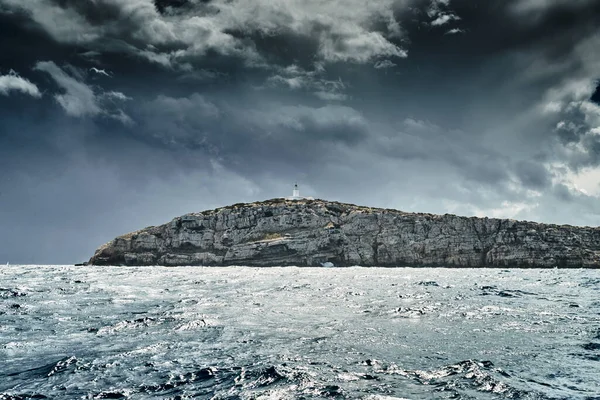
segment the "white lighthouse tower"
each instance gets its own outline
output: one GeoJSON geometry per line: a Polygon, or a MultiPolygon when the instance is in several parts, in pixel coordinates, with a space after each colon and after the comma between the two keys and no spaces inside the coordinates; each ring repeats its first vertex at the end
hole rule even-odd
{"type": "Polygon", "coordinates": [[[298,184],[295,184],[293,189],[292,196],[289,196],[284,199],[289,200],[313,200],[313,198],[311,197],[306,197],[300,196],[300,192],[298,186],[298,184]]]}

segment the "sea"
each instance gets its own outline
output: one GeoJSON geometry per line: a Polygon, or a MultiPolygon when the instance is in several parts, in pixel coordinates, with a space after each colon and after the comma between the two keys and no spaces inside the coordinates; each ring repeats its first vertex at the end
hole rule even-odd
{"type": "Polygon", "coordinates": [[[13,265],[0,267],[0,399],[358,399],[379,400],[428,399],[600,399],[600,270],[395,268],[201,267],[125,267],[13,265]]]}

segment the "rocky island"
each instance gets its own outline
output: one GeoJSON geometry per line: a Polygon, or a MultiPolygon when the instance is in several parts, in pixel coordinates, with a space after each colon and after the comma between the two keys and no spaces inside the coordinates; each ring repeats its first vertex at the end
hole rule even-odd
{"type": "Polygon", "coordinates": [[[355,265],[389,267],[523,267],[600,268],[600,228],[544,224],[504,219],[466,217],[403,212],[398,210],[373,208],[322,200],[302,199],[298,200],[274,199],[260,202],[237,204],[212,210],[182,215],[163,225],[150,227],[118,237],[98,249],[88,263],[92,265],[193,265],[216,266],[238,265],[255,266],[350,266],[355,265]]]}

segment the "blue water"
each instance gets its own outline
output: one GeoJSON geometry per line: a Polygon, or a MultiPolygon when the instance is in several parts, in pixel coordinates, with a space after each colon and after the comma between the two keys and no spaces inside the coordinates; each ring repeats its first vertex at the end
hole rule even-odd
{"type": "Polygon", "coordinates": [[[556,270],[324,268],[75,267],[71,266],[0,266],[0,399],[50,398],[63,399],[129,398],[134,399],[314,399],[318,398],[365,399],[600,399],[600,270],[556,270]]]}

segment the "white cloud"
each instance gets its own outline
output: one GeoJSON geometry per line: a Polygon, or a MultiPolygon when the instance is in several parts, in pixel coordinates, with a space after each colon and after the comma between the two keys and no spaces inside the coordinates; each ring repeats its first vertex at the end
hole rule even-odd
{"type": "Polygon", "coordinates": [[[548,101],[547,103],[543,104],[541,104],[541,109],[543,113],[550,114],[557,113],[561,111],[562,110],[562,106],[561,102],[557,101],[548,101]]]}
{"type": "Polygon", "coordinates": [[[93,67],[89,70],[97,74],[106,76],[107,77],[111,77],[111,74],[104,69],[99,69],[95,67],[93,67]]]}
{"type": "Polygon", "coordinates": [[[39,71],[46,72],[55,82],[59,86],[63,92],[55,94],[54,97],[58,103],[64,110],[67,115],[80,118],[87,117],[103,116],[120,121],[125,125],[133,125],[134,121],[121,109],[114,106],[115,101],[126,101],[131,99],[121,92],[115,91],[103,92],[99,89],[96,90],[82,81],[70,75],[51,61],[45,61],[37,63],[34,69],[39,71]]]}
{"type": "Polygon", "coordinates": [[[462,33],[465,33],[466,31],[462,29],[458,28],[454,28],[449,30],[444,34],[450,35],[462,33]]]}
{"type": "MultiPolygon", "coordinates": [[[[562,57],[549,57],[541,51],[519,55],[520,61],[525,67],[517,79],[520,87],[546,81],[550,83],[527,114],[532,123],[548,126],[556,135],[539,135],[541,143],[535,143],[538,147],[566,165],[574,173],[579,173],[580,169],[600,165],[600,141],[595,132],[600,128],[600,107],[589,100],[597,85],[598,71],[600,67],[600,53],[596,50],[600,44],[600,32],[594,32],[575,43],[562,57]]],[[[542,11],[548,5],[543,2],[532,2],[528,5],[542,11]]]]}
{"type": "Polygon", "coordinates": [[[108,91],[110,92],[106,92],[102,95],[104,96],[111,99],[122,101],[127,101],[132,100],[132,98],[127,96],[121,92],[115,91],[108,91]]]}
{"type": "Polygon", "coordinates": [[[446,24],[454,20],[460,19],[456,16],[457,15],[444,13],[439,13],[435,19],[430,23],[433,26],[441,26],[446,24]]]}
{"type": "Polygon", "coordinates": [[[82,57],[89,60],[94,61],[101,55],[101,53],[97,51],[91,50],[78,54],[82,57]]]}
{"type": "Polygon", "coordinates": [[[120,122],[124,125],[126,126],[130,126],[135,125],[135,123],[132,118],[128,115],[122,110],[118,109],[115,113],[108,114],[109,118],[115,119],[116,120],[120,122]]]}
{"type": "Polygon", "coordinates": [[[21,77],[13,71],[11,70],[8,75],[0,75],[0,94],[4,95],[8,95],[12,91],[18,91],[36,98],[40,98],[41,94],[37,86],[28,80],[21,77]]]}
{"type": "Polygon", "coordinates": [[[92,50],[102,50],[111,45],[103,39],[118,39],[120,51],[127,49],[151,61],[171,67],[175,64],[185,63],[189,57],[204,56],[209,49],[222,54],[242,57],[248,64],[260,66],[263,61],[250,37],[255,34],[268,35],[286,33],[318,41],[315,57],[328,62],[350,62],[365,63],[376,57],[406,57],[406,51],[393,42],[391,38],[401,38],[403,34],[400,24],[395,17],[395,11],[409,7],[411,0],[381,0],[374,2],[366,2],[362,0],[254,0],[215,0],[209,3],[190,2],[190,6],[197,8],[181,13],[173,12],[163,16],[157,11],[153,0],[99,0],[89,3],[80,3],[75,6],[60,4],[50,0],[1,0],[6,7],[23,10],[55,39],[62,42],[91,45],[92,50]],[[87,21],[85,13],[96,16],[103,7],[113,10],[116,17],[92,24],[87,21]],[[163,51],[157,49],[167,45],[177,45],[179,50],[163,51]],[[373,28],[382,23],[386,32],[373,28]]]}
{"type": "Polygon", "coordinates": [[[565,175],[562,176],[560,181],[573,191],[588,195],[600,196],[600,168],[593,167],[591,168],[585,168],[577,172],[568,171],[565,175]]]}
{"type": "Polygon", "coordinates": [[[92,88],[70,76],[60,68],[53,61],[45,61],[36,63],[35,69],[41,71],[48,73],[60,88],[64,90],[64,93],[54,95],[55,98],[68,115],[75,117],[94,116],[102,112],[92,88]]]}
{"type": "Polygon", "coordinates": [[[596,84],[593,78],[590,77],[586,78],[571,78],[559,83],[548,90],[545,96],[545,102],[546,104],[550,103],[561,104],[565,105],[570,102],[580,102],[589,99],[594,91],[596,84]]]}
{"type": "Polygon", "coordinates": [[[305,87],[308,83],[306,78],[302,76],[285,77],[280,75],[275,75],[268,78],[268,82],[272,84],[283,84],[291,89],[299,89],[305,87]]]}
{"type": "Polygon", "coordinates": [[[318,54],[325,60],[332,62],[351,62],[366,63],[376,57],[389,57],[393,56],[403,58],[407,57],[407,52],[389,41],[380,32],[366,32],[348,32],[343,38],[331,37],[324,38],[321,43],[318,54]]]}
{"type": "Polygon", "coordinates": [[[341,79],[335,80],[328,80],[322,76],[326,71],[324,67],[319,64],[315,65],[314,71],[308,71],[294,64],[283,68],[279,68],[278,73],[268,78],[266,83],[272,86],[283,85],[292,90],[305,90],[312,91],[314,95],[323,100],[332,100],[339,101],[346,100],[347,96],[342,91],[347,87],[341,79]]]}
{"type": "MultiPolygon", "coordinates": [[[[427,10],[427,15],[432,20],[428,23],[432,26],[436,27],[445,25],[453,21],[460,20],[459,16],[449,9],[450,0],[432,0],[428,9],[427,10]]],[[[447,31],[446,34],[452,34],[464,32],[463,30],[456,28],[447,31]]]]}
{"type": "Polygon", "coordinates": [[[23,10],[29,13],[32,19],[45,29],[52,37],[58,40],[73,43],[88,43],[99,38],[103,35],[103,28],[89,24],[85,18],[69,7],[62,7],[47,0],[30,0],[26,1],[18,0],[1,0],[0,2],[6,7],[23,10]]]}
{"type": "Polygon", "coordinates": [[[328,129],[336,129],[340,127],[355,127],[366,131],[368,123],[362,114],[353,108],[340,105],[330,105],[332,104],[317,108],[305,106],[284,106],[278,107],[276,112],[263,112],[255,110],[249,113],[246,118],[258,126],[274,128],[281,126],[300,132],[310,131],[309,128],[328,129]]]}
{"type": "Polygon", "coordinates": [[[319,98],[326,101],[344,101],[348,99],[348,96],[344,94],[340,93],[336,93],[323,91],[318,91],[314,93],[318,98],[319,98]]]}
{"type": "Polygon", "coordinates": [[[191,117],[195,118],[199,117],[206,118],[210,117],[214,118],[219,116],[221,112],[217,106],[203,96],[197,93],[194,93],[188,97],[175,98],[162,95],[157,96],[157,98],[150,103],[150,110],[161,110],[163,114],[169,115],[173,119],[177,121],[183,121],[191,117]]]}
{"type": "Polygon", "coordinates": [[[525,213],[530,213],[540,205],[531,201],[527,202],[520,202],[502,201],[500,205],[496,207],[482,209],[478,207],[473,207],[475,216],[480,217],[504,218],[519,219],[519,217],[525,213]]]}
{"type": "Polygon", "coordinates": [[[385,69],[394,67],[398,64],[396,64],[391,61],[386,59],[386,60],[377,61],[374,65],[374,68],[377,69],[385,69]]]}
{"type": "Polygon", "coordinates": [[[405,56],[405,52],[387,38],[401,36],[401,31],[393,15],[393,10],[406,7],[409,2],[401,0],[382,0],[375,2],[365,2],[361,0],[292,0],[284,1],[258,0],[253,2],[241,1],[226,2],[222,0],[217,2],[215,8],[219,10],[220,21],[226,25],[239,27],[248,32],[260,32],[270,34],[286,32],[301,36],[315,38],[319,44],[317,54],[323,61],[341,61],[364,62],[376,55],[382,56],[391,55],[405,56]],[[374,30],[372,27],[375,22],[385,22],[389,32],[385,33],[374,30]]]}

